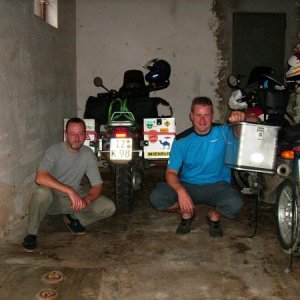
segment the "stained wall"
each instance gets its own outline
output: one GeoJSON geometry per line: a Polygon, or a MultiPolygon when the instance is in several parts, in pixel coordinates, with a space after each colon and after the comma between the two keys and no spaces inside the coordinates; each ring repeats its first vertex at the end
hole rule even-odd
{"type": "Polygon", "coordinates": [[[34,15],[33,1],[11,0],[0,0],[0,109],[1,113],[0,124],[0,239],[17,220],[26,214],[33,184],[35,171],[42,154],[50,144],[62,140],[63,118],[77,114],[76,93],[76,56],[75,31],[76,5],[75,1],[69,0],[59,1],[58,13],[59,29],[50,26],[34,15]]]}
{"type": "Polygon", "coordinates": [[[232,0],[223,1],[219,0],[155,0],[151,1],[143,0],[136,1],[128,0],[91,0],[87,1],[77,0],[77,90],[78,114],[82,116],[88,96],[97,94],[100,90],[93,86],[93,78],[100,75],[108,88],[117,89],[121,86],[124,72],[129,69],[137,69],[146,71],[142,67],[149,60],[155,58],[164,58],[172,65],[171,85],[166,89],[152,94],[152,96],[159,96],[164,98],[172,104],[177,122],[178,133],[191,125],[188,114],[192,99],[198,95],[211,97],[215,104],[215,122],[221,122],[228,117],[227,101],[231,91],[227,85],[226,80],[231,71],[232,16],[234,12],[261,12],[286,13],[287,18],[285,58],[292,54],[293,48],[299,41],[299,1],[271,0],[260,1],[232,0]]]}

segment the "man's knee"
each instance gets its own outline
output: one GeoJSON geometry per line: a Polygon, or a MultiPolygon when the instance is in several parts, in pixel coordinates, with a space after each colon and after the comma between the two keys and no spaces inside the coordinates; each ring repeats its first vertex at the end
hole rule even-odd
{"type": "Polygon", "coordinates": [[[43,186],[39,186],[33,193],[31,198],[30,205],[35,205],[48,204],[52,202],[52,193],[51,189],[43,186]]]}
{"type": "Polygon", "coordinates": [[[239,214],[243,206],[243,201],[241,197],[237,198],[236,197],[230,207],[231,209],[231,213],[232,217],[234,217],[239,214]]]}
{"type": "Polygon", "coordinates": [[[157,186],[151,193],[149,199],[149,200],[151,204],[155,209],[159,211],[163,211],[173,206],[177,201],[177,195],[167,183],[163,182],[162,182],[157,185],[157,186]]]}
{"type": "Polygon", "coordinates": [[[231,219],[235,218],[240,212],[243,206],[243,200],[240,194],[235,194],[228,197],[226,197],[226,205],[222,205],[222,207],[221,212],[223,216],[228,218],[231,219]]]}
{"type": "Polygon", "coordinates": [[[94,205],[93,208],[94,212],[104,217],[108,217],[112,216],[115,212],[116,211],[116,207],[113,201],[106,197],[102,196],[100,198],[96,200],[98,205],[94,205]]]}
{"type": "Polygon", "coordinates": [[[116,207],[113,201],[110,200],[108,204],[107,204],[105,208],[105,212],[107,217],[111,217],[115,212],[116,211],[116,207]]]}
{"type": "Polygon", "coordinates": [[[155,188],[151,193],[149,199],[150,202],[153,207],[156,208],[158,207],[158,203],[159,203],[161,199],[161,195],[158,190],[158,188],[155,188]]]}

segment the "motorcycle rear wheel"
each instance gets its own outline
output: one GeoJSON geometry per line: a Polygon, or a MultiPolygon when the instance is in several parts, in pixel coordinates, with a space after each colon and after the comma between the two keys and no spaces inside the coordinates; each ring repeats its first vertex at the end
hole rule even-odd
{"type": "Polygon", "coordinates": [[[117,210],[118,211],[125,213],[131,213],[133,210],[133,189],[132,172],[132,168],[130,165],[124,164],[126,165],[116,165],[115,168],[115,199],[117,210]]]}
{"type": "Polygon", "coordinates": [[[296,256],[300,256],[300,204],[299,189],[297,185],[296,190],[296,199],[294,211],[295,215],[293,214],[292,199],[292,183],[288,180],[284,180],[280,185],[277,190],[275,210],[276,216],[277,237],[281,246],[286,253],[291,254],[291,252],[296,256]],[[292,225],[294,221],[293,238],[292,237],[292,225]]]}

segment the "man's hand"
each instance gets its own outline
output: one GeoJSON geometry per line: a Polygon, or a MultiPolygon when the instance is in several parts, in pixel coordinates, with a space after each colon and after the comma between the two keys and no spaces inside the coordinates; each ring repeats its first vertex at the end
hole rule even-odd
{"type": "Polygon", "coordinates": [[[85,197],[81,198],[74,189],[69,186],[63,184],[55,179],[49,172],[41,170],[38,170],[36,174],[36,183],[40,185],[43,185],[52,189],[54,189],[67,195],[69,198],[71,202],[71,207],[75,212],[84,208],[89,204],[100,196],[102,192],[102,184],[97,184],[99,185],[92,186],[89,192],[85,197]]]}
{"type": "Polygon", "coordinates": [[[180,208],[180,212],[182,217],[187,219],[192,217],[191,216],[193,215],[194,211],[194,204],[190,196],[182,185],[179,180],[177,171],[169,169],[167,169],[166,174],[166,179],[168,184],[177,192],[178,198],[178,204],[180,208]]]}
{"type": "Polygon", "coordinates": [[[71,202],[71,207],[74,211],[78,211],[86,207],[87,206],[86,202],[82,200],[80,196],[72,189],[70,189],[70,190],[67,194],[71,202]]]}
{"type": "Polygon", "coordinates": [[[181,189],[177,192],[178,196],[178,202],[180,207],[181,213],[183,218],[191,218],[194,212],[194,204],[191,198],[185,189],[181,189]]]}
{"type": "Polygon", "coordinates": [[[87,195],[81,199],[84,201],[84,202],[86,206],[88,205],[96,199],[102,194],[103,187],[102,184],[97,185],[93,186],[92,186],[87,195]]]}
{"type": "Polygon", "coordinates": [[[244,112],[238,111],[232,111],[232,112],[228,120],[232,123],[237,122],[242,122],[246,120],[246,114],[244,112]]]}

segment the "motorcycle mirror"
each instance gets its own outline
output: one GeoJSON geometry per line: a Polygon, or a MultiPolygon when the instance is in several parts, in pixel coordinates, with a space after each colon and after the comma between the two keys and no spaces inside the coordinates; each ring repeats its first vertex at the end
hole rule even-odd
{"type": "Polygon", "coordinates": [[[110,92],[110,90],[106,88],[103,84],[103,82],[102,78],[99,77],[95,77],[94,80],[94,84],[95,86],[104,88],[107,92],[110,92]]]}
{"type": "Polygon", "coordinates": [[[232,74],[230,74],[227,79],[227,84],[232,88],[237,88],[240,82],[240,78],[239,77],[232,74]]]}
{"type": "Polygon", "coordinates": [[[104,86],[103,85],[103,80],[99,77],[95,77],[93,83],[94,81],[94,85],[98,87],[104,86]]]}

